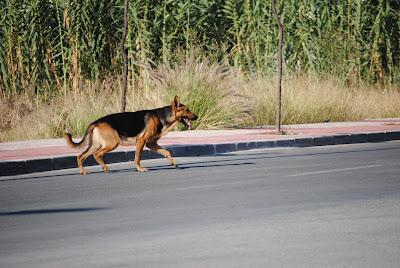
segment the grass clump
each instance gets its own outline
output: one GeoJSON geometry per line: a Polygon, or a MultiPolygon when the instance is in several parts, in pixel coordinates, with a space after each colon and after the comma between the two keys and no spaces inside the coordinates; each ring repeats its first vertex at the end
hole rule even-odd
{"type": "Polygon", "coordinates": [[[245,117],[245,112],[247,108],[245,104],[245,98],[241,93],[244,84],[242,75],[237,70],[218,64],[211,64],[205,60],[198,62],[190,59],[187,61],[183,61],[171,67],[166,65],[161,65],[158,69],[153,72],[151,83],[153,89],[162,92],[165,100],[170,102],[175,94],[180,96],[182,102],[190,108],[200,118],[193,123],[193,129],[217,129],[237,126],[240,125],[245,117]]]}

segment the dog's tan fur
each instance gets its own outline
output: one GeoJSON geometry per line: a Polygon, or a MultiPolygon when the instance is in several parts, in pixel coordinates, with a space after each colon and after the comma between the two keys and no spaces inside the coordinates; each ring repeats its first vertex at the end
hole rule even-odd
{"type": "Polygon", "coordinates": [[[77,163],[81,174],[87,174],[83,167],[83,161],[91,154],[106,173],[109,169],[102,159],[104,154],[113,150],[120,145],[135,145],[136,150],[134,164],[139,172],[144,172],[148,170],[141,166],[140,161],[142,151],[145,145],[151,150],[160,154],[167,158],[172,166],[176,168],[176,161],[172,157],[171,153],[157,144],[158,140],[181,122],[186,125],[190,125],[189,120],[196,120],[197,116],[191,112],[185,105],[181,104],[177,95],[170,106],[152,110],[140,111],[132,113],[127,113],[113,114],[99,119],[89,125],[83,138],[79,143],[73,142],[71,134],[65,132],[65,138],[69,146],[73,148],[80,148],[87,144],[86,150],[77,156],[77,163]],[[138,124],[136,125],[126,126],[126,124],[138,124]]]}

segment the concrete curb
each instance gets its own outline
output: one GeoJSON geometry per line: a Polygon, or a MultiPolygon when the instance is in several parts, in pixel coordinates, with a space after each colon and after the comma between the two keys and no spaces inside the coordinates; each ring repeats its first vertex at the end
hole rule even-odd
{"type": "MultiPolygon", "coordinates": [[[[400,131],[395,131],[391,132],[380,132],[356,134],[334,135],[330,135],[314,137],[296,138],[262,141],[239,142],[214,144],[186,145],[166,146],[167,150],[171,151],[172,155],[177,157],[188,156],[200,156],[217,154],[245,150],[260,148],[297,147],[325,146],[329,145],[350,144],[372,142],[382,142],[394,140],[400,140],[400,131]]],[[[76,156],[69,155],[60,157],[36,159],[21,161],[4,161],[0,162],[0,176],[9,176],[39,172],[73,168],[77,168],[76,160],[76,156]]],[[[133,161],[134,155],[134,151],[119,151],[117,152],[111,152],[105,155],[104,159],[106,163],[115,163],[133,161]]],[[[161,158],[161,156],[149,150],[143,150],[142,157],[143,160],[161,158]]],[[[98,165],[93,158],[89,157],[85,162],[85,166],[98,165]]]]}

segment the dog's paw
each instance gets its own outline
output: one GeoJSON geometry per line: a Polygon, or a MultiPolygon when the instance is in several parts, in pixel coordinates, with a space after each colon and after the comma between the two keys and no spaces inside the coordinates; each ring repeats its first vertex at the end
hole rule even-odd
{"type": "Polygon", "coordinates": [[[177,168],[177,165],[176,160],[172,159],[174,160],[171,160],[171,165],[173,168],[177,168]]]}
{"type": "Polygon", "coordinates": [[[148,169],[141,167],[137,167],[138,172],[143,173],[143,172],[147,172],[148,170],[148,169]]]}

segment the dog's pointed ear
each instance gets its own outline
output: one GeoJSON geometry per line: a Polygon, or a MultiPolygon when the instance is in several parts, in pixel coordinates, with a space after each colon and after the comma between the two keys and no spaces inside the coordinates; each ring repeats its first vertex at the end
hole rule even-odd
{"type": "Polygon", "coordinates": [[[180,107],[180,101],[178,96],[175,96],[175,97],[172,103],[172,106],[176,107],[180,107]]]}

